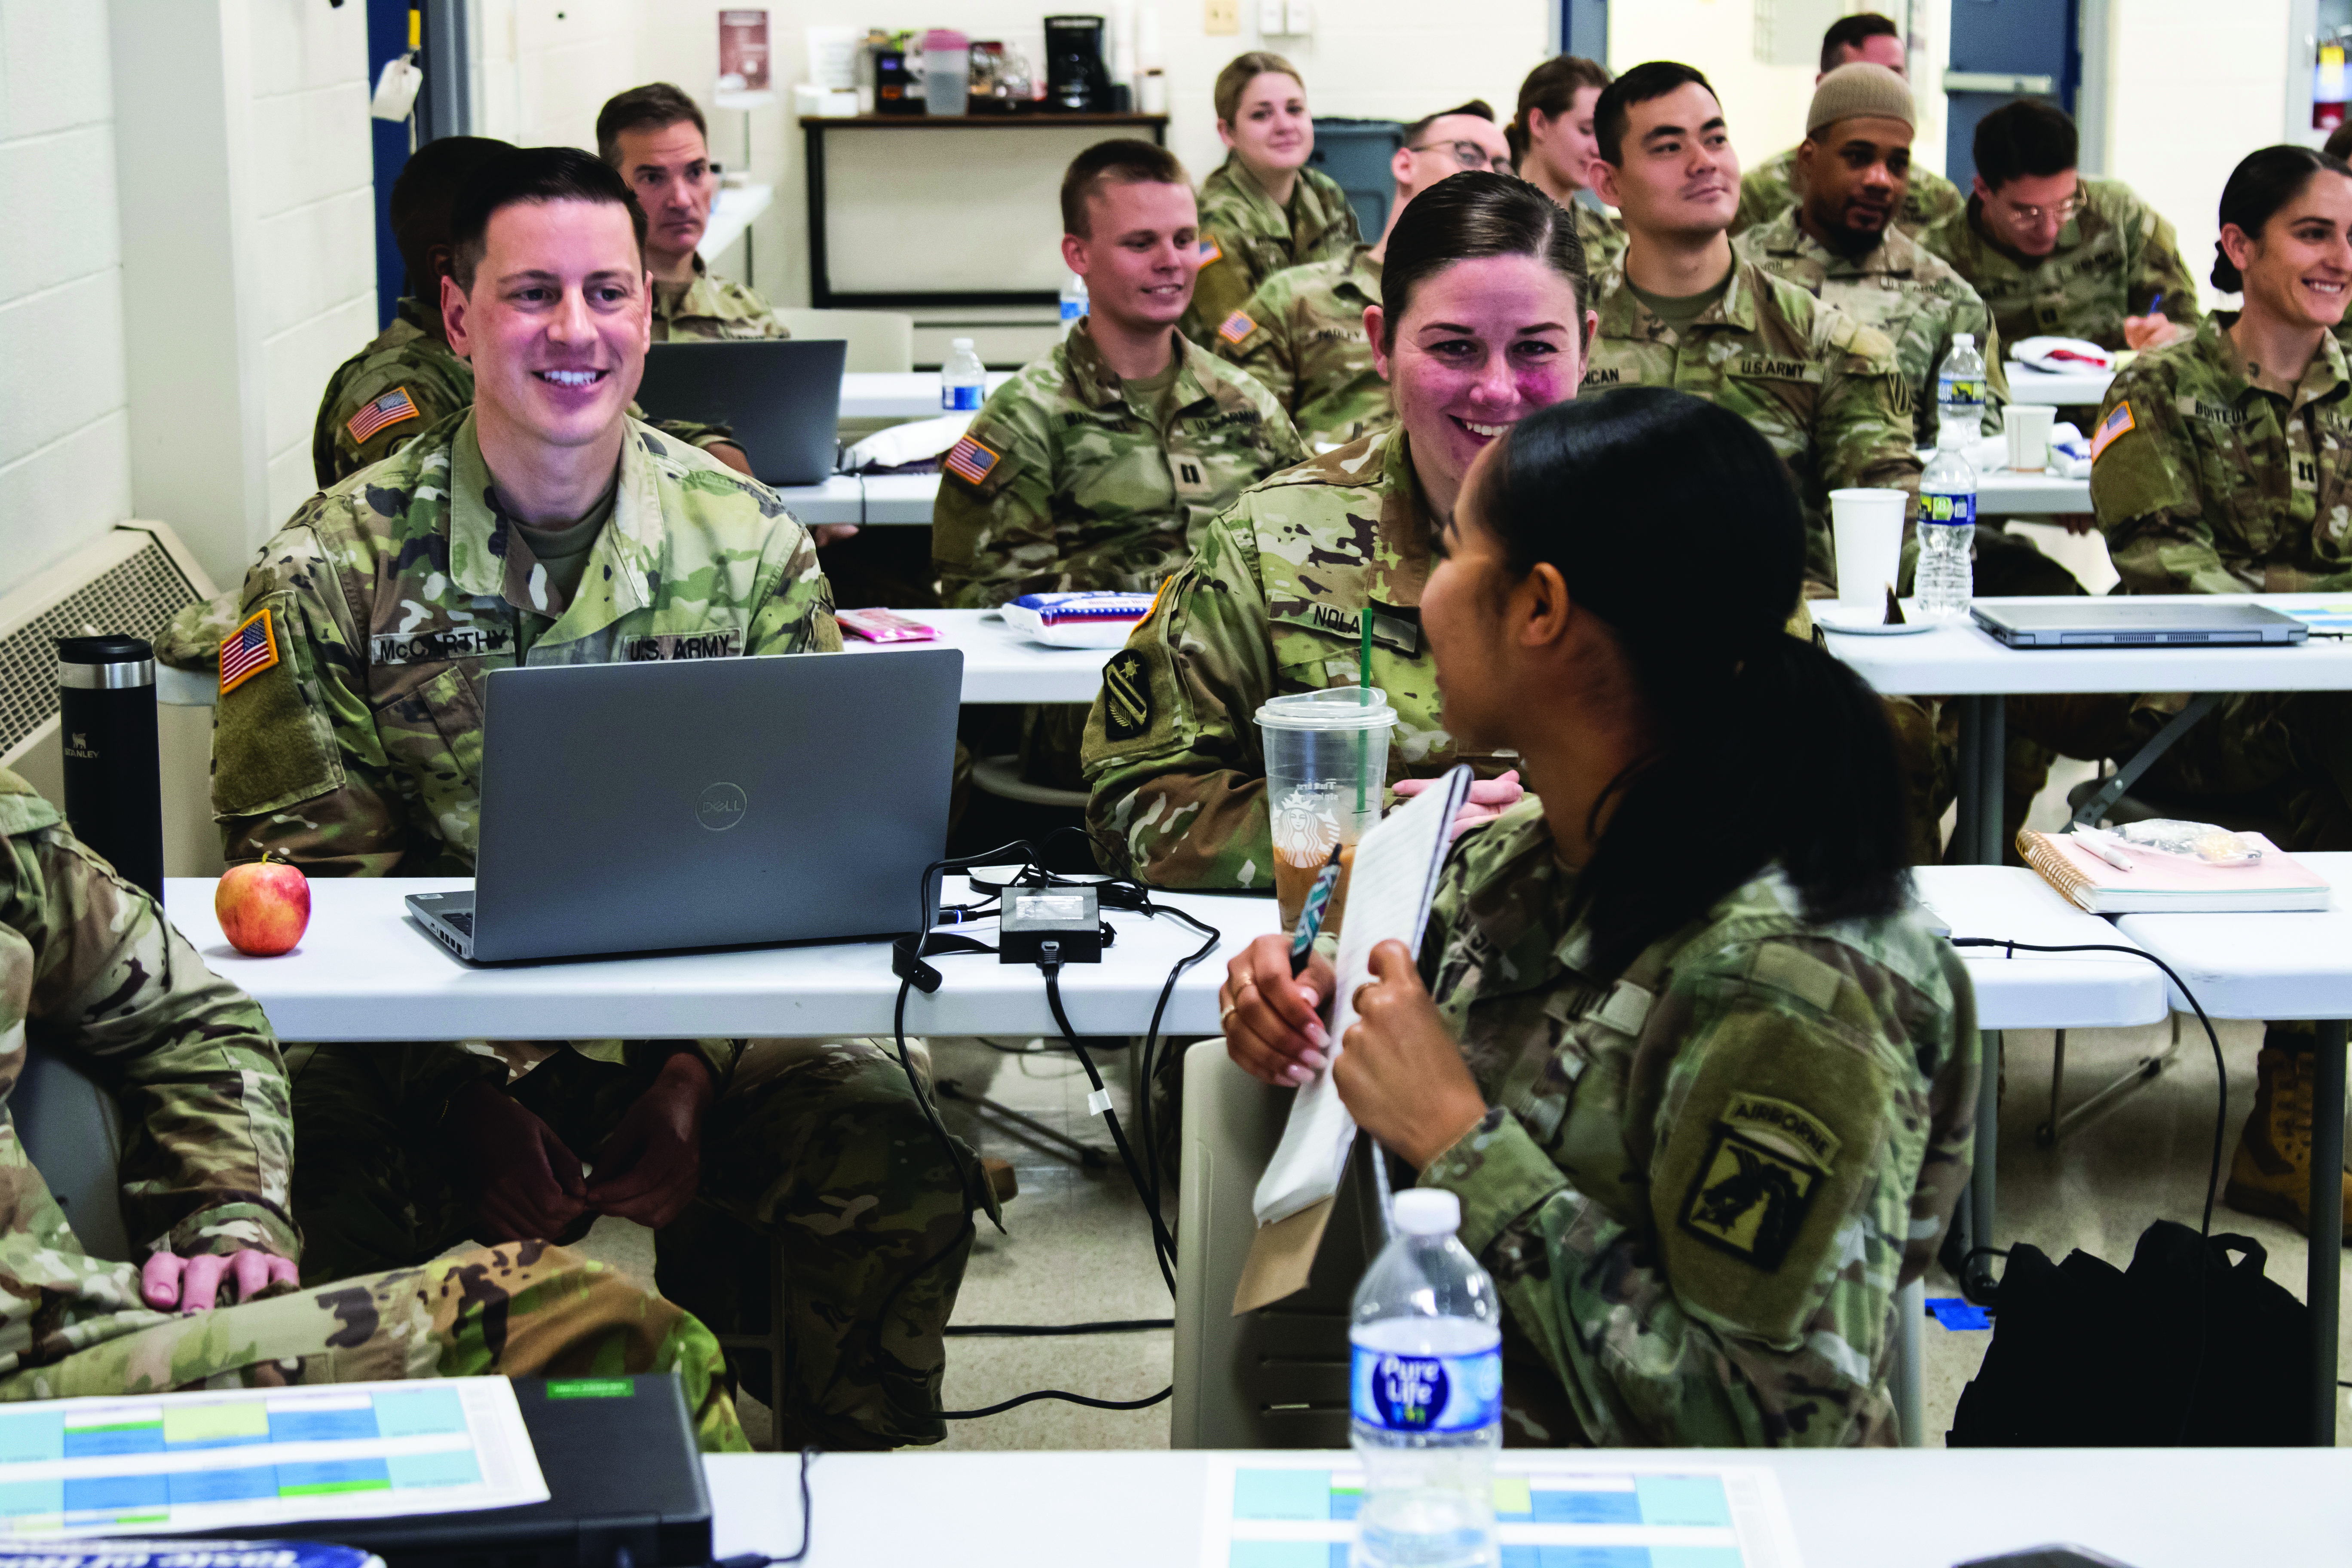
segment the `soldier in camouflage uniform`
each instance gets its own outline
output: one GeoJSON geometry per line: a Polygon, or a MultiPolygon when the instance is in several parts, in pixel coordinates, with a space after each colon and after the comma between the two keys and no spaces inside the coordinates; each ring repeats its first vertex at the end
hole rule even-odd
{"type": "MultiPolygon", "coordinates": [[[[538,404],[540,374],[515,374],[544,354],[534,304],[468,288],[469,344],[481,375],[477,409],[438,423],[394,457],[312,500],[262,551],[242,590],[238,673],[223,682],[215,732],[214,805],[233,862],[271,850],[316,875],[471,875],[478,845],[484,676],[495,668],[834,651],[841,645],[814,546],[772,492],[622,414],[643,319],[583,303],[615,367],[598,405],[538,404]],[[490,437],[520,447],[562,418],[609,418],[617,458],[606,494],[577,522],[534,526],[491,468],[490,437]]],[[[899,1066],[873,1046],[797,1043],[746,1058],[738,1040],[527,1042],[317,1047],[295,1077],[295,1111],[307,1153],[295,1191],[316,1271],[411,1264],[483,1227],[555,1237],[604,1208],[663,1228],[692,1197],[782,1243],[788,1258],[797,1406],[778,1413],[781,1431],[833,1447],[938,1441],[943,1331],[973,1236],[965,1154],[940,1146],[899,1066]],[[609,1198],[529,1170],[483,1172],[495,1151],[550,1142],[555,1167],[587,1154],[617,1167],[609,1198]],[[627,1192],[637,1154],[668,1151],[671,1173],[652,1194],[627,1192]]],[[[606,258],[627,246],[626,192],[605,166],[568,149],[537,149],[498,165],[501,182],[472,188],[470,215],[483,271],[631,278],[606,258]],[[497,226],[494,215],[524,201],[553,210],[537,230],[497,226]]],[[[696,1306],[694,1258],[663,1239],[659,1279],[696,1306]]],[[[459,282],[468,285],[467,206],[460,205],[459,282]]]]}
{"type": "Polygon", "coordinates": [[[1288,411],[1310,450],[1327,450],[1388,426],[1394,417],[1363,326],[1364,310],[1379,302],[1381,267],[1390,235],[1415,194],[1470,165],[1458,149],[1468,146],[1492,168],[1507,167],[1507,142],[1491,120],[1469,113],[1447,113],[1415,123],[1392,160],[1393,190],[1386,226],[1377,245],[1358,247],[1349,255],[1283,270],[1265,281],[1247,304],[1220,323],[1210,346],[1251,373],[1288,411]]]}
{"type": "MultiPolygon", "coordinates": [[[[1173,156],[1150,143],[1116,140],[1090,149],[1073,163],[1064,183],[1065,255],[1089,282],[1089,312],[1060,344],[994,391],[943,462],[931,536],[942,601],[949,607],[990,608],[1032,593],[1087,589],[1151,591],[1191,558],[1208,522],[1244,489],[1306,455],[1287,415],[1257,382],[1173,330],[1192,280],[1187,257],[1196,231],[1192,191],[1173,156]]],[[[1024,709],[1021,743],[1025,775],[1037,784],[1076,788],[1083,705],[1024,709]]]]}
{"type": "Polygon", "coordinates": [[[1574,888],[1536,801],[1466,839],[1444,873],[1423,948],[1423,979],[1491,1108],[1478,1124],[1422,1170],[1420,1185],[1456,1192],[1464,1207],[1460,1240],[1491,1268],[1508,1310],[1507,1413],[1520,1440],[1595,1447],[1840,1447],[1899,1444],[1889,1380],[1899,1290],[1929,1267],[1971,1167],[1979,1053],[1970,985],[1958,956],[1914,913],[1822,926],[1806,921],[1792,889],[1773,870],[1754,879],[1613,975],[1592,970],[1591,929],[1559,924],[1574,888]]]}
{"type": "Polygon", "coordinates": [[[1307,163],[1313,151],[1313,124],[1306,110],[1304,84],[1296,68],[1279,56],[1257,50],[1236,58],[1220,71],[1213,90],[1219,135],[1230,151],[1228,158],[1202,182],[1199,193],[1198,277],[1193,296],[1179,324],[1186,337],[1207,348],[1217,329],[1265,279],[1283,268],[1347,256],[1361,239],[1357,216],[1345,193],[1333,179],[1307,163]]]}
{"type": "MultiPolygon", "coordinates": [[[[2225,186],[2215,287],[2245,297],[2242,312],[2208,315],[2190,339],[2144,353],[2115,379],[2093,439],[2092,500],[2125,592],[2147,594],[2343,592],[2352,588],[2352,363],[2336,333],[2346,296],[2307,287],[2314,277],[2347,280],[2330,251],[2352,227],[2352,170],[2307,148],[2286,144],[2249,154],[2225,186]],[[2301,345],[2304,363],[2281,356],[2286,343],[2301,345]]],[[[2352,850],[2352,693],[2232,693],[2160,756],[2138,786],[2192,816],[2284,825],[2289,848],[2352,850]]],[[[2307,1027],[2271,1026],[2260,1055],[2256,1100],[2235,1153],[2224,1199],[2234,1208],[2302,1222],[2307,1214],[2314,1042],[2307,1027]]],[[[2115,701],[2080,754],[2129,757],[2189,701],[2186,694],[2151,694],[2115,701]]],[[[2346,1182],[2347,1239],[2352,1239],[2352,1174],[2346,1182]]]]}
{"type": "Polygon", "coordinates": [[[646,261],[654,279],[652,340],[747,340],[789,338],[790,331],[765,300],[746,284],[710,275],[698,251],[719,186],[719,173],[707,148],[707,122],[693,99],[670,83],[656,82],[626,90],[607,100],[597,116],[596,135],[599,155],[623,177],[647,216],[646,261]]]}
{"type": "Polygon", "coordinates": [[[2173,226],[2119,181],[2081,179],[2076,170],[2077,137],[2071,119],[2049,104],[2021,100],[1987,116],[1975,133],[1976,188],[1961,216],[1927,240],[1978,292],[2008,344],[2044,334],[2084,339],[2110,350],[2150,345],[2160,324],[2146,320],[2158,311],[2178,329],[2194,329],[2200,315],[2198,288],[2179,255],[2173,226]]]}
{"type": "MultiPolygon", "coordinates": [[[[1891,19],[1868,12],[1841,17],[1824,34],[1816,86],[1839,68],[1856,63],[1870,63],[1907,79],[1907,59],[1900,34],[1891,19]]],[[[1735,237],[1770,222],[1801,203],[1804,194],[1795,148],[1771,157],[1745,174],[1741,182],[1738,206],[1729,232],[1735,237]]],[[[1965,198],[1954,184],[1931,170],[1915,166],[1906,190],[1902,194],[1892,226],[1913,239],[1922,240],[1960,216],[1965,198]]]]}
{"type": "Polygon", "coordinates": [[[1606,68],[1594,60],[1561,54],[1535,68],[1522,82],[1514,118],[1506,133],[1520,176],[1535,184],[1574,216],[1589,268],[1595,274],[1618,261],[1624,247],[1623,226],[1586,184],[1596,148],[1592,127],[1598,96],[1612,79],[1606,68]]]}
{"type": "Polygon", "coordinates": [[[1517,1440],[1567,1446],[1850,1446],[1896,1442],[1888,1380],[1900,1289],[1927,1268],[1969,1169],[1979,1049],[1966,971],[1921,918],[1895,861],[1898,809],[1871,694],[1821,651],[1775,628],[1801,580],[1804,521],[1766,443],[1726,411],[1671,392],[1645,389],[1541,409],[1476,459],[1422,602],[1460,742],[1510,748],[1527,759],[1536,796],[1458,839],[1441,872],[1420,952],[1381,943],[1365,982],[1318,962],[1294,981],[1280,939],[1261,939],[1230,962],[1220,1000],[1232,1059],[1265,1082],[1297,1083],[1322,1070],[1360,1127],[1462,1205],[1461,1239],[1490,1269],[1505,1304],[1505,1412],[1517,1440]],[[1790,767],[1765,771],[1744,799],[1720,801],[1709,762],[1777,743],[1847,758],[1847,775],[1825,785],[1790,767]],[[1661,824],[1697,824],[1706,847],[1659,842],[1661,824]],[[1640,537],[1618,521],[1627,505],[1645,508],[1640,537]]]}
{"type": "MultiPolygon", "coordinates": [[[[440,310],[441,279],[450,271],[449,214],[457,191],[471,174],[513,149],[508,142],[487,138],[445,137],[427,143],[407,161],[394,186],[388,213],[412,286],[422,293],[397,300],[394,319],[371,343],[331,373],[314,420],[313,474],[321,489],[389,456],[424,429],[472,405],[474,369],[448,346],[440,310]]],[[[666,420],[658,426],[748,473],[748,463],[725,426],[666,420]]],[[[208,652],[229,628],[222,624],[200,647],[208,652]]],[[[233,596],[224,596],[215,619],[234,611],[233,596]]]]}
{"type": "Polygon", "coordinates": [[[1916,493],[1921,466],[1911,443],[1915,423],[1911,394],[1887,337],[1737,255],[1719,229],[1700,260],[1685,260],[1690,236],[1729,222],[1738,161],[1724,132],[1720,107],[1705,78],[1686,65],[1654,61],[1621,77],[1603,92],[1596,120],[1603,196],[1616,202],[1628,226],[1629,247],[1622,263],[1598,275],[1594,290],[1600,320],[1584,380],[1586,395],[1632,385],[1671,386],[1733,409],[1763,433],[1788,466],[1808,512],[1808,579],[1823,586],[1835,584],[1826,504],[1829,490],[1846,487],[1898,488],[1916,493]],[[1654,274],[1701,284],[1699,292],[1668,297],[1633,280],[1654,274]],[[1716,170],[1714,185],[1685,180],[1687,171],[1705,163],[1716,170]]]}
{"type": "Polygon", "coordinates": [[[418,1268],[299,1289],[290,1283],[300,1244],[291,1212],[292,1130],[284,1066],[266,1019],[250,999],[210,972],[152,900],[78,842],[51,806],[17,775],[0,769],[0,1126],[30,1045],[79,1058],[120,1099],[129,1124],[121,1171],[125,1216],[145,1264],[89,1257],[11,1128],[6,1141],[10,1228],[0,1401],[483,1373],[548,1375],[678,1371],[707,1450],[748,1448],[720,1373],[719,1349],[701,1324],[598,1263],[536,1242],[457,1254],[418,1268]],[[241,1304],[213,1308],[222,1286],[241,1304]]]}

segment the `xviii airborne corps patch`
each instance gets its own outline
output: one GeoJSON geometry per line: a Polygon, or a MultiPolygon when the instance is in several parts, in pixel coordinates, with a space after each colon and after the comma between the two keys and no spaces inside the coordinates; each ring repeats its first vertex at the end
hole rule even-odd
{"type": "Polygon", "coordinates": [[[1129,649],[1117,654],[1104,668],[1104,704],[1106,737],[1113,742],[1138,738],[1149,730],[1152,719],[1150,676],[1141,653],[1129,649]]]}
{"type": "Polygon", "coordinates": [[[1761,1096],[1735,1092],[1718,1122],[1681,1209],[1679,1227],[1704,1244],[1740,1258],[1767,1272],[1775,1271],[1798,1236],[1819,1185],[1829,1178],[1840,1141],[1819,1120],[1794,1104],[1761,1096]]]}

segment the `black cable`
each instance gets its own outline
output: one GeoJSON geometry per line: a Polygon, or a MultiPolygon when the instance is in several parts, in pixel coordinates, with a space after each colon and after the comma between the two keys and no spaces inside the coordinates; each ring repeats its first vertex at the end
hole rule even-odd
{"type": "Polygon", "coordinates": [[[945,1420],[967,1420],[992,1416],[1029,1403],[1045,1399],[1059,1400],[1087,1407],[1117,1411],[1139,1410],[1150,1407],[1167,1400],[1172,1396],[1172,1384],[1154,1394],[1133,1401],[1109,1401],[1057,1390],[1038,1390],[978,1410],[941,1413],[945,1420]]]}
{"type": "Polygon", "coordinates": [[[715,1560],[710,1568],[770,1568],[773,1565],[795,1564],[804,1560],[809,1552],[813,1533],[813,1508],[809,1475],[810,1467],[820,1450],[805,1447],[800,1450],[799,1489],[803,1513],[803,1538],[798,1549],[788,1555],[772,1555],[757,1552],[740,1553],[715,1560]]]}
{"type": "Polygon", "coordinates": [[[950,1336],[992,1337],[1048,1337],[1141,1331],[1173,1328],[1173,1319],[1139,1319],[1052,1325],[1024,1324],[977,1324],[950,1326],[944,1331],[950,1336]]]}
{"type": "Polygon", "coordinates": [[[2207,1034],[2217,1072],[2216,1118],[2207,1190],[2200,1221],[2199,1259],[2200,1268],[2198,1352],[2189,1382],[2188,1398],[2176,1435],[2176,1447],[2184,1446],[2207,1359],[2209,1318],[2210,1221],[2218,1190],[2227,1130],[2227,1091],[2226,1068],[2214,1026],[2191,990],[2171,966],[2147,950],[2118,943],[2036,944],[1993,938],[1950,938],[1954,947],[1990,947],[2039,952],[2113,952],[2146,960],[2161,970],[2182,996],[2187,999],[2207,1034]]]}
{"type": "MultiPolygon", "coordinates": [[[[1142,1173],[1115,1110],[1106,1105],[1102,1113],[1122,1161],[1146,1208],[1146,1215],[1152,1231],[1156,1260],[1172,1297],[1175,1293],[1174,1276],[1175,1247],[1159,1211],[1150,1201],[1150,1189],[1142,1173]]],[[[1040,964],[1044,972],[1046,994],[1053,1016],[1080,1061],[1096,1093],[1107,1094],[1106,1084],[1091,1056],[1082,1045],[1068,1019],[1058,989],[1059,963],[1050,960],[1040,964]]],[[[1047,943],[1048,952],[1057,951],[1057,944],[1047,943]]]]}

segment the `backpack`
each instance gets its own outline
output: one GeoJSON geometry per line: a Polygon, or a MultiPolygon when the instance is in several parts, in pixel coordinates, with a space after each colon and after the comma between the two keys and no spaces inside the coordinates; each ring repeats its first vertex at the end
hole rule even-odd
{"type": "Polygon", "coordinates": [[[2058,1265],[2030,1244],[2012,1248],[1999,1290],[1993,1339],[1977,1375],[1963,1390],[1947,1441],[1949,1447],[2296,1446],[2306,1440],[2311,1366],[2307,1308],[2264,1273],[2265,1250],[2251,1237],[2226,1234],[2202,1239],[2186,1225],[2158,1220],[2144,1232],[2126,1271],[2077,1248],[2058,1265]],[[2202,1331],[2199,1295],[2200,1258],[2204,1264],[2202,1331]]]}

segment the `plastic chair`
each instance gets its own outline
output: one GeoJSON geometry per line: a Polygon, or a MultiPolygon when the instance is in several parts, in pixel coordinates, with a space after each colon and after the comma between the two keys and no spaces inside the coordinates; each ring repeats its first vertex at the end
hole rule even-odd
{"type": "Polygon", "coordinates": [[[1889,1377],[1903,1447],[1926,1447],[1924,1397],[1924,1351],[1925,1283],[1922,1278],[1903,1288],[1895,1299],[1896,1328],[1889,1377]]]}
{"type": "Polygon", "coordinates": [[[914,319],[908,314],[883,311],[779,308],[772,312],[788,327],[795,338],[845,341],[848,345],[845,368],[847,373],[908,373],[914,369],[913,342],[914,319]]]}
{"type": "Polygon", "coordinates": [[[121,1207],[119,1167],[123,1145],[121,1111],[112,1095],[75,1058],[28,1043],[24,1067],[6,1105],[19,1141],[62,1209],[85,1253],[110,1261],[131,1261],[131,1247],[121,1207]]]}
{"type": "Polygon", "coordinates": [[[1236,1284],[1256,1231],[1252,1200],[1257,1181],[1280,1137],[1293,1096],[1254,1080],[1229,1060],[1221,1037],[1196,1042],[1185,1055],[1171,1443],[1176,1448],[1338,1448],[1349,1446],[1349,1314],[1356,1284],[1379,1244],[1376,1204],[1363,1160],[1353,1161],[1304,1291],[1238,1319],[1230,1311],[1236,1284]]]}

